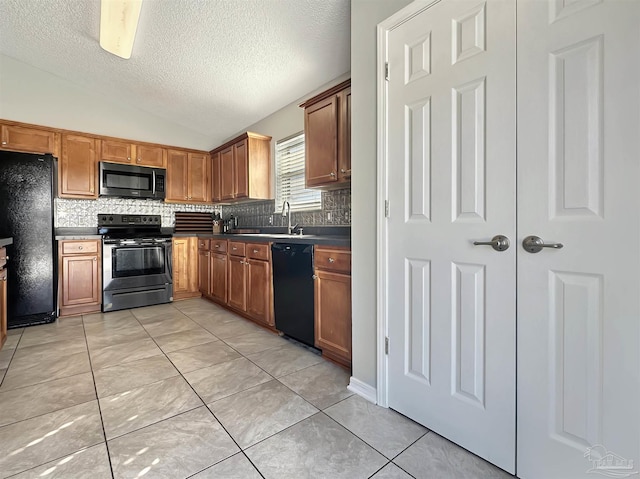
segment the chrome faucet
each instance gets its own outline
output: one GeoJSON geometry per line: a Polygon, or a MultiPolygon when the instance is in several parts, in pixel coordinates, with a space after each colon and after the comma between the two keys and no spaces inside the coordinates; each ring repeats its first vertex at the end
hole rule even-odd
{"type": "Polygon", "coordinates": [[[286,217],[288,218],[287,231],[287,235],[291,235],[293,229],[291,225],[291,217],[290,206],[289,202],[285,200],[283,203],[282,210],[282,218],[286,217]]]}

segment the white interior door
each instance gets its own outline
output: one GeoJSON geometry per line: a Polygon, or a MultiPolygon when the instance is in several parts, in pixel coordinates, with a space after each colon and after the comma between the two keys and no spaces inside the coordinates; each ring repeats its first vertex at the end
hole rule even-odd
{"type": "Polygon", "coordinates": [[[441,0],[389,31],[386,45],[389,67],[387,94],[387,172],[390,207],[387,229],[388,331],[390,341],[388,369],[388,405],[510,472],[515,471],[515,264],[515,151],[515,26],[516,16],[514,0],[441,0]],[[497,234],[511,238],[511,247],[501,253],[488,246],[474,246],[474,240],[489,241],[497,234]]]}
{"type": "Polygon", "coordinates": [[[518,241],[531,234],[550,242],[561,242],[565,248],[530,254],[518,246],[518,475],[523,478],[578,478],[603,476],[620,477],[637,473],[640,460],[640,265],[639,202],[640,122],[640,2],[636,0],[520,0],[518,6],[518,241]]]}

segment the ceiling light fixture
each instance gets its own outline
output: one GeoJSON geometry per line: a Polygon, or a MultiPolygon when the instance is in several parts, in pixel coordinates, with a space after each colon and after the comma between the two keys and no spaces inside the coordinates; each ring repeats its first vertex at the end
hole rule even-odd
{"type": "Polygon", "coordinates": [[[105,50],[115,55],[125,59],[130,59],[135,38],[141,8],[142,4],[142,0],[101,0],[100,37],[100,46],[105,50]]]}

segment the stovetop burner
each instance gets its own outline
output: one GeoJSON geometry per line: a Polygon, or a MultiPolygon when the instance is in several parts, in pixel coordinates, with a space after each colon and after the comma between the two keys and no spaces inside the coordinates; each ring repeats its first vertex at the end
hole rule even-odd
{"type": "Polygon", "coordinates": [[[98,233],[102,235],[106,239],[118,239],[157,238],[168,238],[172,235],[162,233],[160,215],[135,215],[129,214],[125,215],[113,214],[98,214],[98,233]]]}

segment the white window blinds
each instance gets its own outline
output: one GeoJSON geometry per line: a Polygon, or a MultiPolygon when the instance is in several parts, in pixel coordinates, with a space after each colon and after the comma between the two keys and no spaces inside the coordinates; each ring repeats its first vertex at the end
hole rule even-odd
{"type": "Polygon", "coordinates": [[[292,210],[312,210],[321,208],[321,192],[317,190],[305,189],[305,142],[304,133],[300,133],[291,137],[280,140],[276,144],[276,193],[275,208],[276,212],[281,212],[283,202],[288,201],[292,210]]]}

